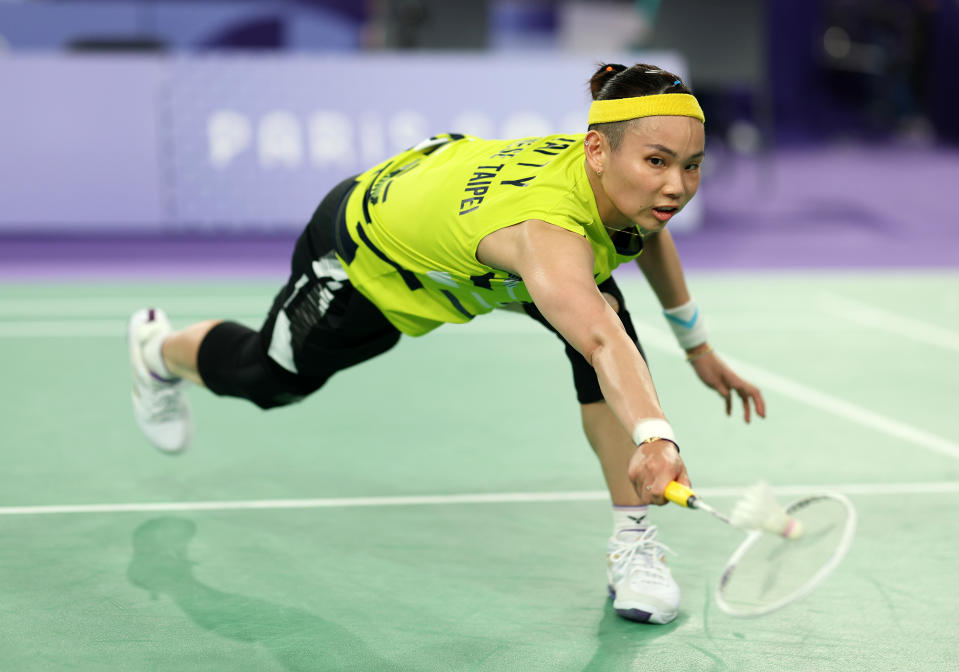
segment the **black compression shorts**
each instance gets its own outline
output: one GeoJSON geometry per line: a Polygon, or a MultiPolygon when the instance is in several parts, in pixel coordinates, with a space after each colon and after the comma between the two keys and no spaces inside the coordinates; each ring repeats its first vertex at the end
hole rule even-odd
{"type": "Polygon", "coordinates": [[[400,340],[400,333],[370,301],[352,286],[333,252],[332,231],[339,204],[353,183],[352,177],[333,189],[317,208],[310,222],[297,241],[293,253],[289,280],[276,296],[267,318],[258,332],[233,322],[221,323],[211,330],[200,345],[197,368],[206,386],[216,394],[249,399],[262,408],[270,408],[298,401],[318,389],[336,372],[367,360],[392,348],[400,340]]]}

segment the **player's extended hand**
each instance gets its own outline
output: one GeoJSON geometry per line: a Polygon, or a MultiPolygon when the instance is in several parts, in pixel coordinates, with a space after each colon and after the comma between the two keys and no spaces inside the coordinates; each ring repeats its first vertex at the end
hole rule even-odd
{"type": "Polygon", "coordinates": [[[715,390],[726,400],[726,414],[731,415],[733,402],[732,395],[734,391],[742,400],[744,407],[744,420],[749,424],[751,417],[750,401],[759,416],[765,418],[766,414],[765,403],[761,393],[757,387],[745,381],[741,378],[712,351],[695,356],[691,363],[695,371],[704,384],[715,390]]]}
{"type": "Polygon", "coordinates": [[[667,440],[659,440],[638,446],[629,463],[628,473],[642,504],[664,505],[667,501],[664,496],[665,488],[670,481],[674,480],[691,488],[685,465],[675,445],[667,440]]]}

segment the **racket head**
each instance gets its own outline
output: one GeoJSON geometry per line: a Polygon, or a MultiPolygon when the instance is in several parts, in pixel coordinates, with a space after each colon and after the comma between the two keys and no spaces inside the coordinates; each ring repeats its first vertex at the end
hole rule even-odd
{"type": "Polygon", "coordinates": [[[776,611],[804,597],[820,586],[838,565],[850,548],[855,534],[857,518],[855,509],[849,499],[838,493],[823,492],[801,498],[785,507],[786,513],[797,518],[803,523],[804,533],[797,539],[787,539],[757,530],[750,532],[728,560],[716,589],[716,604],[725,614],[738,617],[757,617],[776,611]]]}

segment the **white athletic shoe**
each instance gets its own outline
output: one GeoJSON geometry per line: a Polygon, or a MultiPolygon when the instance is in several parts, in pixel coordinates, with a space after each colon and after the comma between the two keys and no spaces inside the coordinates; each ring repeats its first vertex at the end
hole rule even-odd
{"type": "Polygon", "coordinates": [[[619,616],[634,621],[662,624],[670,623],[677,615],[680,598],[680,590],[665,562],[665,552],[670,549],[656,539],[657,527],[651,524],[646,530],[628,535],[621,534],[609,540],[607,554],[608,563],[607,568],[609,590],[614,609],[619,616]]]}
{"type": "Polygon", "coordinates": [[[191,439],[193,430],[192,414],[183,389],[184,383],[181,379],[165,379],[152,372],[147,365],[144,354],[144,347],[156,338],[161,338],[171,331],[170,323],[162,310],[150,308],[138,311],[131,316],[128,325],[128,345],[133,378],[132,399],[135,419],[147,438],[160,450],[169,453],[181,452],[187,447],[191,439]]]}

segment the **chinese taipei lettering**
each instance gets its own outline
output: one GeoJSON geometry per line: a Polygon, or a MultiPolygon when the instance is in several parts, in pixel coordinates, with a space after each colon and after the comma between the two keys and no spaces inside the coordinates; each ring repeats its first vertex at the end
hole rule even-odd
{"type": "MultiPolygon", "coordinates": [[[[477,166],[472,173],[465,187],[458,214],[462,216],[478,209],[502,171],[507,164],[491,164],[477,166]]],[[[540,155],[555,156],[570,147],[575,140],[563,137],[555,138],[537,138],[518,140],[490,157],[491,159],[502,158],[515,160],[520,157],[523,151],[528,149],[540,155]]],[[[536,170],[527,170],[529,174],[511,179],[500,179],[498,184],[515,187],[526,187],[536,176],[536,170]]],[[[514,165],[535,169],[544,168],[549,162],[548,158],[544,163],[521,162],[517,161],[514,165]]]]}

